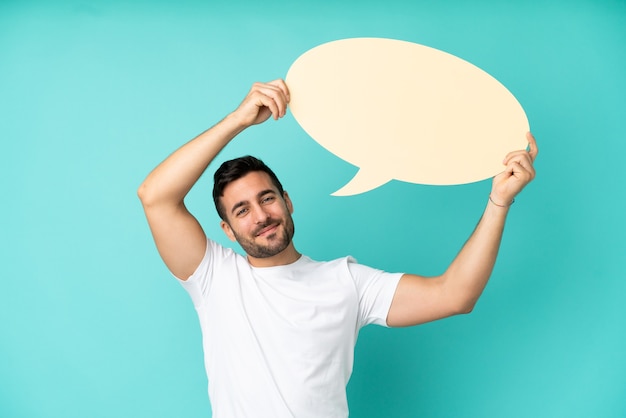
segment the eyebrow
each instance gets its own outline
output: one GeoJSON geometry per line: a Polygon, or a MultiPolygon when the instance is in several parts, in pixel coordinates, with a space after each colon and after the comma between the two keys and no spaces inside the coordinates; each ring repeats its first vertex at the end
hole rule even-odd
{"type": "MultiPolygon", "coordinates": [[[[276,190],[270,189],[265,189],[256,194],[256,198],[259,199],[268,194],[277,194],[276,190]]],[[[244,201],[240,201],[233,205],[231,209],[231,214],[233,213],[239,208],[248,204],[249,204],[249,200],[242,200],[244,201]]]]}

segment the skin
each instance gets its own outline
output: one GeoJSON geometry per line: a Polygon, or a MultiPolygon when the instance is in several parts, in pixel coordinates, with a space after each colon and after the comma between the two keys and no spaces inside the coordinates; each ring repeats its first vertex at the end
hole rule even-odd
{"type": "MultiPolygon", "coordinates": [[[[202,259],[206,249],[206,236],[196,218],[190,214],[184,203],[185,196],[220,151],[243,130],[272,118],[277,121],[286,114],[290,91],[282,79],[267,83],[255,83],[238,108],[217,124],[177,150],[151,172],[141,185],[138,192],[159,253],[172,273],[183,280],[192,274],[202,259]]],[[[493,179],[490,197],[478,225],[456,257],[443,274],[433,277],[405,273],[399,282],[387,319],[389,326],[410,326],[458,314],[471,312],[488,281],[496,260],[510,204],[514,198],[535,176],[533,164],[539,150],[534,137],[528,132],[528,149],[510,152],[503,160],[503,171],[493,179]]],[[[290,264],[300,257],[293,243],[292,203],[287,193],[280,196],[265,173],[251,173],[226,186],[222,202],[227,209],[227,219],[221,222],[221,227],[230,239],[238,241],[247,253],[248,262],[253,266],[264,267],[290,264]]]]}
{"type": "Polygon", "coordinates": [[[239,243],[247,254],[248,262],[257,267],[290,264],[298,259],[300,255],[295,249],[292,239],[294,234],[294,226],[292,218],[293,206],[287,192],[281,196],[268,175],[263,172],[252,172],[229,184],[224,191],[224,195],[221,200],[227,212],[227,219],[221,222],[221,227],[230,239],[239,243]]]}

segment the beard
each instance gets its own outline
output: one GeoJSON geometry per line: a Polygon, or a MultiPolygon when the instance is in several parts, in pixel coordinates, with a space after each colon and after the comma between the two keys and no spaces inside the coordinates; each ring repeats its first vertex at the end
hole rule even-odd
{"type": "Polygon", "coordinates": [[[241,235],[233,229],[233,233],[237,241],[246,253],[253,258],[268,258],[277,255],[287,248],[292,241],[295,231],[294,223],[290,215],[282,222],[272,219],[270,219],[255,230],[253,235],[249,237],[241,235]],[[261,244],[255,241],[255,238],[260,231],[271,225],[279,225],[279,229],[266,237],[267,244],[261,244]]]}

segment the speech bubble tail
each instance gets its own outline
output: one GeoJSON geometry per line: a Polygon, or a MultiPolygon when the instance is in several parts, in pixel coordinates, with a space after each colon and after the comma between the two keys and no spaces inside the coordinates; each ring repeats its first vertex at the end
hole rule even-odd
{"type": "Polygon", "coordinates": [[[335,196],[348,196],[363,193],[383,185],[390,181],[390,179],[385,179],[381,180],[381,178],[374,175],[374,171],[370,174],[361,168],[354,177],[345,186],[330,195],[335,196]]]}

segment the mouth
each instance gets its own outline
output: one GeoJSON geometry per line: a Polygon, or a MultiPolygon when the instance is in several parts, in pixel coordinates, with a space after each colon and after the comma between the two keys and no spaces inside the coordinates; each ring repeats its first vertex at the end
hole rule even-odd
{"type": "Polygon", "coordinates": [[[258,237],[261,236],[266,236],[271,234],[275,232],[279,225],[278,223],[275,223],[264,227],[258,231],[258,232],[254,235],[258,237]]]}

